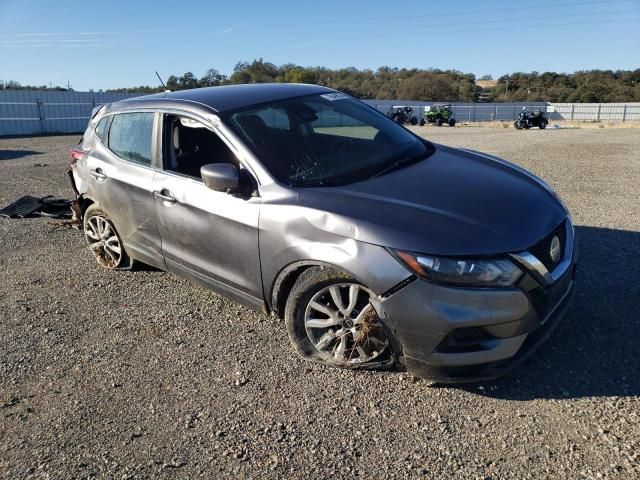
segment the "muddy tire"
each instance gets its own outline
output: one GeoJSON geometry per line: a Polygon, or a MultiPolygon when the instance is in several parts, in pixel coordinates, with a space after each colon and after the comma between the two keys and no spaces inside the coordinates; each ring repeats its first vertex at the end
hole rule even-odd
{"type": "Polygon", "coordinates": [[[85,239],[89,248],[99,265],[109,269],[120,270],[131,270],[133,263],[127,254],[122,244],[120,237],[108,215],[98,204],[91,204],[84,213],[83,224],[83,228],[85,239]]]}
{"type": "Polygon", "coordinates": [[[350,275],[330,268],[322,267],[311,267],[303,272],[293,286],[285,305],[285,321],[289,337],[296,351],[305,359],[341,368],[387,368],[393,365],[393,357],[387,331],[380,321],[369,300],[374,294],[350,275]]]}

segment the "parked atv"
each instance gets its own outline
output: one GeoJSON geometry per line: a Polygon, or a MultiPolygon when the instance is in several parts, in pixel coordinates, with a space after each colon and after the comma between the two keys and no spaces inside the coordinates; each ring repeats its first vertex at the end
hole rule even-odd
{"type": "Polygon", "coordinates": [[[392,106],[386,115],[395,122],[402,125],[407,124],[414,125],[418,125],[418,120],[414,113],[413,108],[409,106],[392,106]]]}
{"type": "Polygon", "coordinates": [[[445,123],[452,127],[455,126],[456,120],[455,120],[453,111],[450,104],[435,104],[430,107],[425,107],[424,118],[420,123],[420,125],[424,125],[426,123],[436,124],[437,126],[441,126],[445,123]]]}
{"type": "Polygon", "coordinates": [[[527,107],[523,107],[523,108],[519,114],[517,119],[514,123],[515,129],[528,129],[534,127],[538,127],[541,129],[545,129],[548,123],[548,121],[543,112],[538,109],[536,109],[531,112],[527,111],[527,107]]]}

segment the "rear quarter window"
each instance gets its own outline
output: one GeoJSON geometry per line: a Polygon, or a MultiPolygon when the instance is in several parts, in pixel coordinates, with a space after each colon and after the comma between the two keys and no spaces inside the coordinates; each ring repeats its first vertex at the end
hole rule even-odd
{"type": "Polygon", "coordinates": [[[107,142],[107,137],[106,139],[108,123],[110,117],[105,117],[99,121],[95,129],[96,134],[101,141],[106,144],[107,142]]]}
{"type": "Polygon", "coordinates": [[[109,149],[122,158],[142,165],[151,166],[152,137],[154,118],[154,113],[127,113],[114,115],[108,135],[109,139],[109,149]]]}

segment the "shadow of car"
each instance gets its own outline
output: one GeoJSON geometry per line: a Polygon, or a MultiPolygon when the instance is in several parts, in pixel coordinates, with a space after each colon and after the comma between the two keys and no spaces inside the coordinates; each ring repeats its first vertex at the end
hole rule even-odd
{"type": "Polygon", "coordinates": [[[464,385],[456,388],[495,398],[516,400],[573,398],[611,396],[640,396],[640,356],[638,352],[638,339],[640,335],[640,269],[635,261],[640,253],[640,232],[581,226],[577,226],[576,231],[579,254],[578,290],[565,318],[551,337],[540,349],[537,355],[507,377],[477,385],[464,385]]]}

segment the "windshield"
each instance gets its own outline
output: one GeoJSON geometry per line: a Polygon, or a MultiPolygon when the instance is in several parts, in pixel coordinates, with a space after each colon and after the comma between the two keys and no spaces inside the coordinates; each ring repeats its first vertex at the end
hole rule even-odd
{"type": "Polygon", "coordinates": [[[417,138],[405,129],[376,111],[344,94],[328,93],[276,101],[247,109],[230,112],[224,117],[227,123],[248,145],[278,181],[293,186],[320,186],[348,184],[366,179],[396,167],[426,158],[433,151],[433,147],[417,138]]]}

